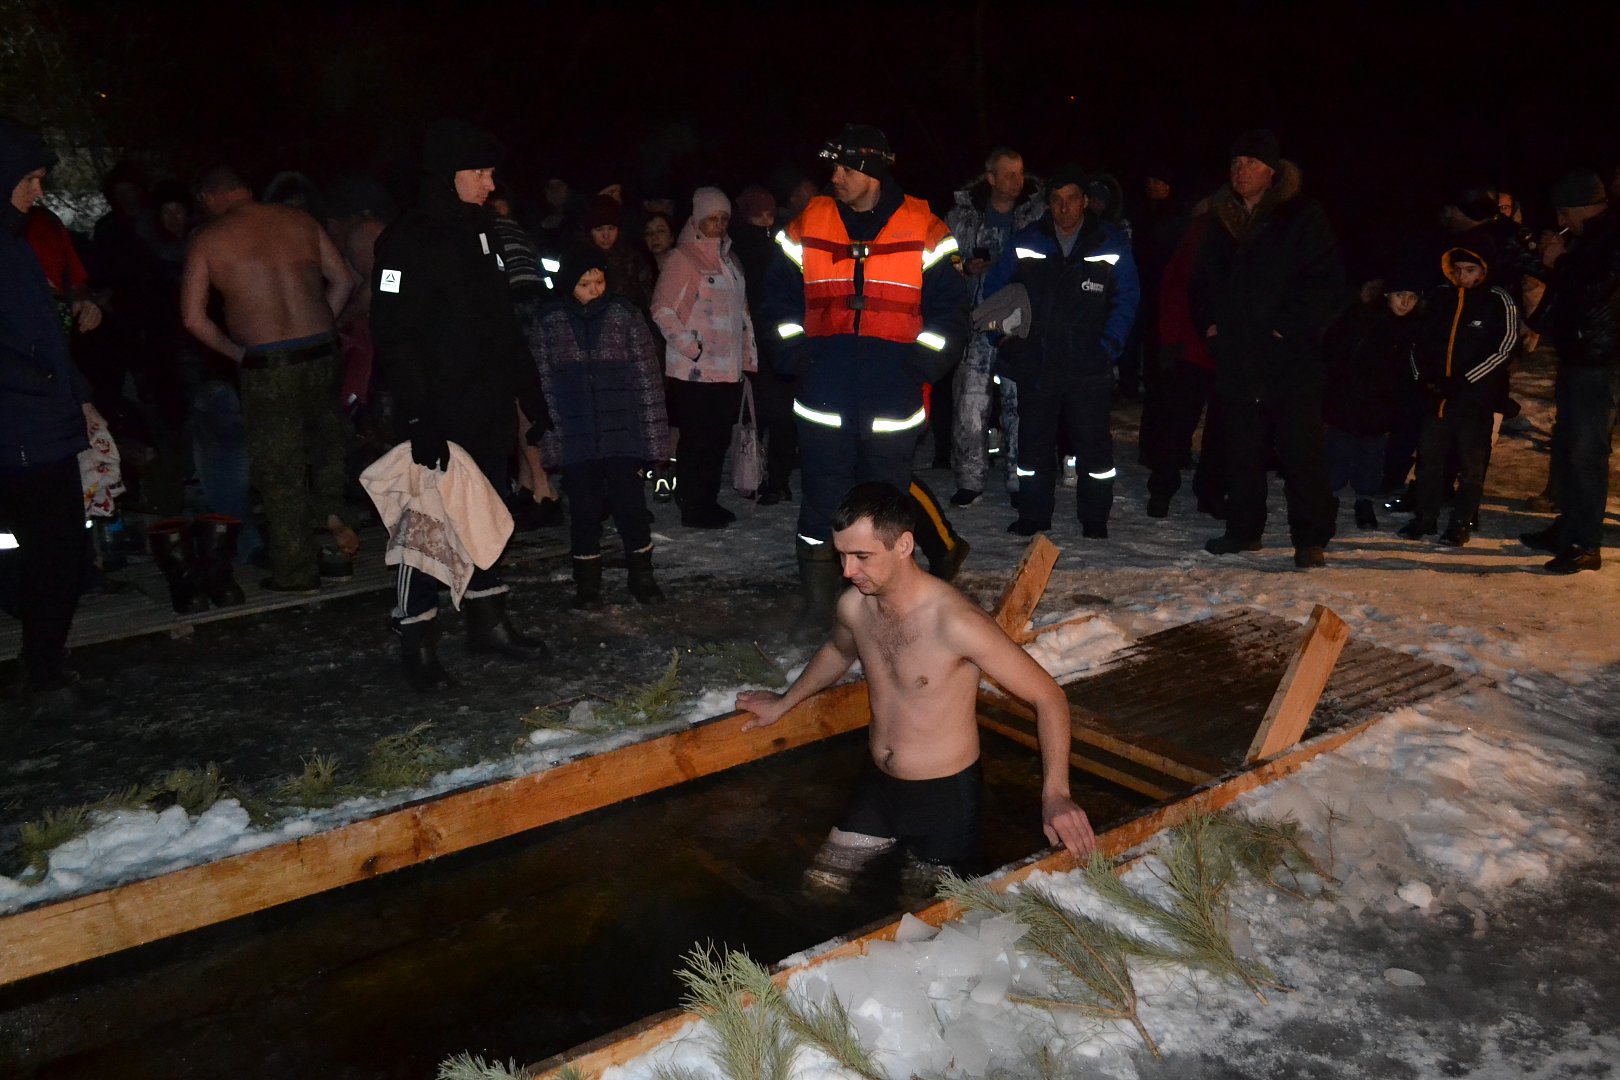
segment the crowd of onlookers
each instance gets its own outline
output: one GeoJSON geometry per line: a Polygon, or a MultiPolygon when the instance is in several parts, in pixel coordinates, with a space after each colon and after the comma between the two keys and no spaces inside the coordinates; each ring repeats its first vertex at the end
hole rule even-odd
{"type": "MultiPolygon", "coordinates": [[[[1399,535],[1466,545],[1474,532],[1495,429],[1518,414],[1507,381],[1515,359],[1544,340],[1559,353],[1558,423],[1544,505],[1566,513],[1524,542],[1552,553],[1551,571],[1596,569],[1601,542],[1588,507],[1606,485],[1615,365],[1620,247],[1612,204],[1620,179],[1578,169],[1525,201],[1484,181],[1459,186],[1427,235],[1410,236],[1379,281],[1346,282],[1326,216],[1304,212],[1303,175],[1262,131],[1233,146],[1231,182],[1215,192],[1187,192],[1166,167],[1148,169],[1127,187],[1107,172],[1050,170],[1083,193],[1082,212],[1129,247],[1141,286],[1132,326],[1113,359],[1113,395],[1144,400],[1139,454],[1148,471],[1147,515],[1165,517],[1189,467],[1198,510],[1227,523],[1208,549],[1218,555],[1260,547],[1266,467],[1282,466],[1297,560],[1311,566],[1341,523],[1339,494],[1347,488],[1354,527],[1377,528],[1381,512],[1409,514],[1399,535]],[[1291,310],[1265,280],[1310,247],[1321,278],[1312,311],[1291,310]]],[[[378,262],[378,240],[399,209],[377,182],[352,178],[322,187],[300,173],[278,173],[254,190],[227,168],[201,178],[154,177],[127,163],[105,176],[105,215],[70,232],[44,203],[12,201],[18,228],[43,270],[85,399],[122,454],[123,510],[168,517],[205,512],[241,523],[213,559],[270,567],[273,587],[300,588],[348,570],[360,470],[412,435],[372,338],[377,290],[413,295],[378,262]],[[271,409],[250,399],[244,375],[295,363],[332,333],[331,409],[341,433],[348,510],[311,499],[291,509],[315,553],[307,571],[285,569],[254,509],[275,493],[254,489],[254,423],[271,409]],[[307,214],[317,250],[348,279],[314,283],[337,313],[317,335],[290,331],[230,356],[205,328],[233,321],[231,290],[257,287],[196,266],[195,230],[245,201],[307,214]]],[[[646,520],[614,486],[630,482],[677,506],[683,527],[722,530],[736,519],[720,500],[726,456],[746,385],[767,447],[763,477],[750,496],[763,506],[794,498],[793,380],[775,370],[776,334],[755,319],[777,232],[819,192],[818,179],[636,199],[623,181],[580,191],[553,177],[534,193],[510,189],[498,173],[482,207],[544,395],[546,417],[518,415],[505,498],[519,530],[561,524],[566,493],[575,559],[598,553],[592,535],[610,512],[631,553],[648,549],[646,520]],[[625,370],[583,376],[573,353],[583,333],[603,335],[625,370]],[[636,318],[570,324],[547,305],[573,295],[586,313],[602,294],[636,318]],[[640,466],[632,480],[590,463],[629,456],[640,466]],[[636,363],[652,349],[663,376],[649,385],[636,363]],[[611,451],[580,440],[618,439],[611,451]]],[[[932,387],[933,465],[953,471],[952,506],[966,511],[998,480],[1018,491],[1019,384],[1007,374],[999,333],[976,332],[955,370],[932,387]]],[[[1014,149],[996,149],[946,213],[975,305],[992,298],[1014,237],[1051,213],[1050,188],[1014,149]]],[[[241,593],[185,573],[176,607],[236,602],[241,593]]],[[[99,550],[86,580],[124,556],[117,518],[103,518],[91,535],[99,550]]],[[[10,128],[0,164],[36,169],[37,147],[10,128]]],[[[304,486],[301,464],[277,483],[304,486]]],[[[634,595],[654,598],[649,568],[634,595]]],[[[1059,449],[1072,451],[1075,431],[1058,431],[1059,449]]],[[[190,557],[205,560],[208,541],[193,539],[190,557]]],[[[1063,482],[1084,485],[1070,458],[1063,482]]],[[[581,607],[600,594],[581,587],[581,607]]]]}

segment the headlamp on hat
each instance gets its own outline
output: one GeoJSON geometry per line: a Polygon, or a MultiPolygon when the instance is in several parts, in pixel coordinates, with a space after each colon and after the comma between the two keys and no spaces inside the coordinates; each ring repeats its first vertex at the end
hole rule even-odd
{"type": "Polygon", "coordinates": [[[888,170],[897,160],[883,132],[871,125],[846,125],[839,136],[825,142],[818,156],[835,164],[870,175],[875,175],[888,170]]]}

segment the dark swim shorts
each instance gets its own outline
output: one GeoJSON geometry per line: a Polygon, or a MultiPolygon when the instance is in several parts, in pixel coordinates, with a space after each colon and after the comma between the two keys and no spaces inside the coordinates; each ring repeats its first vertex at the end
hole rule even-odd
{"type": "Polygon", "coordinates": [[[928,863],[965,871],[974,857],[978,839],[981,769],[978,761],[952,776],[925,780],[903,780],[887,775],[869,760],[855,792],[838,826],[841,831],[895,839],[909,853],[928,863]]]}

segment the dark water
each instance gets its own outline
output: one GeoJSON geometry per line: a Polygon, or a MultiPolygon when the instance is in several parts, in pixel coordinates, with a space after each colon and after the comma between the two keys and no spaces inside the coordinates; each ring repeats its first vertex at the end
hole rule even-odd
{"type": "MultiPolygon", "coordinates": [[[[742,948],[766,963],[887,916],[897,908],[892,887],[881,881],[836,907],[814,906],[799,896],[798,879],[851,789],[866,747],[862,731],[399,873],[0,990],[0,1077],[144,1080],[200,1078],[428,1078],[441,1060],[462,1050],[530,1063],[678,1003],[680,957],[700,941],[742,948]]],[[[982,856],[985,870],[1026,856],[1046,845],[1039,828],[1039,768],[1034,752],[986,734],[982,856]]],[[[1100,828],[1141,804],[1114,788],[1081,788],[1076,794],[1100,828]]]]}

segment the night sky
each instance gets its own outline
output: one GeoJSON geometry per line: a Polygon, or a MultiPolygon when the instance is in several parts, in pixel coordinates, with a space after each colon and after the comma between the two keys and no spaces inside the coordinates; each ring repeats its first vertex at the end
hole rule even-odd
{"type": "Polygon", "coordinates": [[[1431,218],[1448,191],[1483,178],[1522,192],[1531,218],[1546,217],[1545,187],[1573,164],[1609,171],[1620,161],[1620,5],[1132,4],[613,5],[604,3],[464,4],[394,3],[136,4],[83,1],[57,7],[78,58],[101,93],[97,106],[109,138],[179,172],[228,159],[259,183],[280,169],[301,169],[321,181],[367,171],[403,194],[411,189],[419,132],[432,117],[452,111],[491,128],[514,150],[506,181],[535,197],[545,176],[560,175],[591,189],[616,179],[645,194],[687,195],[695,184],[718,183],[730,190],[795,169],[820,177],[814,150],[849,119],[884,127],[899,155],[897,174],[908,189],[943,203],[996,143],[1018,146],[1035,172],[1069,160],[1115,172],[1134,195],[1143,166],[1158,161],[1177,168],[1181,195],[1203,195],[1223,178],[1227,146],[1238,129],[1270,125],[1334,219],[1353,263],[1376,264],[1396,231],[1431,218]]]}

